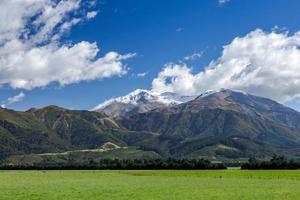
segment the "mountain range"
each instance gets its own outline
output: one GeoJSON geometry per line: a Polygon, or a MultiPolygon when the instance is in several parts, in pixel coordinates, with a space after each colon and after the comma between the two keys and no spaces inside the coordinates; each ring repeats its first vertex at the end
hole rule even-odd
{"type": "Polygon", "coordinates": [[[183,96],[172,93],[159,94],[151,91],[143,90],[137,90],[123,97],[109,100],[97,106],[91,111],[82,111],[70,110],[54,106],[50,106],[40,109],[31,109],[25,112],[21,112],[7,109],[0,109],[0,158],[6,162],[13,163],[65,162],[78,161],[89,161],[104,158],[128,158],[133,159],[170,157],[207,158],[213,160],[241,160],[253,155],[263,158],[270,157],[275,153],[298,159],[300,158],[300,113],[273,100],[252,95],[244,92],[225,89],[206,92],[195,97],[183,96]]]}

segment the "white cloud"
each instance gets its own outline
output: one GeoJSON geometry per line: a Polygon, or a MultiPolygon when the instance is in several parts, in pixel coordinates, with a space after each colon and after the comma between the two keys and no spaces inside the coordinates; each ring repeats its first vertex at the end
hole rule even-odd
{"type": "Polygon", "coordinates": [[[172,92],[184,95],[196,94],[197,93],[196,89],[194,85],[194,76],[191,72],[191,68],[190,68],[185,64],[178,64],[170,63],[165,65],[164,69],[159,73],[158,77],[153,80],[152,85],[152,89],[153,91],[161,93],[166,92],[172,92]]]}
{"type": "Polygon", "coordinates": [[[224,47],[221,57],[213,61],[201,71],[197,73],[193,73],[191,68],[184,64],[175,64],[171,63],[166,65],[163,70],[159,73],[158,77],[153,80],[152,87],[154,91],[163,92],[169,91],[185,95],[196,95],[208,90],[213,89],[226,88],[242,90],[253,94],[268,97],[283,102],[287,102],[300,96],[300,31],[293,34],[272,32],[268,33],[258,29],[242,37],[235,38],[231,43],[224,47]]]}
{"type": "Polygon", "coordinates": [[[92,12],[88,12],[86,16],[88,18],[86,19],[91,19],[97,16],[98,12],[96,11],[90,11],[92,12]]]}
{"type": "Polygon", "coordinates": [[[226,3],[230,2],[230,0],[218,0],[219,5],[222,5],[226,3]]]}
{"type": "Polygon", "coordinates": [[[61,37],[75,25],[83,21],[87,18],[91,18],[96,15],[95,11],[86,13],[81,9],[84,4],[79,0],[65,0],[61,1],[49,0],[2,0],[0,3],[0,85],[9,85],[13,88],[32,89],[38,87],[43,87],[53,82],[63,85],[85,81],[124,75],[127,71],[126,66],[121,62],[136,55],[132,54],[121,55],[116,52],[110,52],[99,58],[99,48],[96,43],[92,43],[84,41],[74,44],[66,43],[62,43],[61,37]]]}
{"type": "Polygon", "coordinates": [[[183,60],[188,61],[192,61],[198,59],[202,56],[203,53],[202,52],[200,53],[196,53],[196,52],[192,54],[184,57],[183,60]]]}
{"type": "Polygon", "coordinates": [[[138,73],[137,76],[140,77],[144,77],[149,73],[145,72],[142,72],[144,73],[138,73]]]}
{"type": "Polygon", "coordinates": [[[7,104],[11,104],[19,102],[23,100],[25,96],[26,95],[22,92],[21,91],[18,95],[11,97],[7,99],[7,104]]]}
{"type": "Polygon", "coordinates": [[[2,108],[6,108],[8,106],[6,105],[10,105],[18,102],[24,101],[22,100],[24,99],[26,95],[22,92],[21,91],[18,95],[11,97],[9,97],[3,104],[2,103],[0,107],[2,108]]]}

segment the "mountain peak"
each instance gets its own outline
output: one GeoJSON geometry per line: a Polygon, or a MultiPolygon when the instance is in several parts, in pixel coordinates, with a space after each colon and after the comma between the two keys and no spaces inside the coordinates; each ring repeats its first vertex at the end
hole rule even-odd
{"type": "Polygon", "coordinates": [[[186,96],[181,96],[177,94],[169,92],[163,93],[159,93],[149,90],[137,89],[124,96],[119,97],[110,99],[98,105],[92,109],[94,111],[103,112],[109,115],[118,116],[126,116],[131,115],[137,113],[146,112],[152,110],[156,108],[167,106],[180,104],[188,101],[194,99],[194,97],[186,96]]]}
{"type": "Polygon", "coordinates": [[[149,90],[141,89],[137,89],[124,96],[119,97],[110,99],[105,101],[94,108],[91,110],[96,111],[97,111],[101,110],[106,107],[114,103],[128,104],[132,104],[135,105],[141,100],[153,99],[155,98],[155,94],[149,90]]]}
{"type": "Polygon", "coordinates": [[[40,108],[34,108],[34,107],[27,110],[26,112],[29,113],[33,113],[39,111],[64,111],[67,109],[54,105],[49,105],[45,107],[38,109],[40,108]]]}

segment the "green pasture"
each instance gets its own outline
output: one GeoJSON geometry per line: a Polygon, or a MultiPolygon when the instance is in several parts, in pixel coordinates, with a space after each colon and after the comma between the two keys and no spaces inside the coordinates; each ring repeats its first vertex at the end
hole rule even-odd
{"type": "Polygon", "coordinates": [[[195,199],[212,200],[220,199],[225,200],[253,200],[260,200],[264,199],[275,200],[289,199],[294,200],[300,199],[300,170],[272,170],[268,171],[262,170],[253,171],[235,170],[229,170],[144,170],[122,171],[101,170],[79,171],[0,171],[0,200],[48,200],[52,199],[63,200],[117,200],[124,199],[133,200],[137,199],[144,200],[172,200],[176,199],[181,200],[191,200],[195,199]]]}

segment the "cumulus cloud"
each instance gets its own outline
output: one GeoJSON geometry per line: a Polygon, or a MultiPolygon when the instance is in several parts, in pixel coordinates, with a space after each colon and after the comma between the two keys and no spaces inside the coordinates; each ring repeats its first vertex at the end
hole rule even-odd
{"type": "Polygon", "coordinates": [[[10,97],[0,106],[1,108],[5,108],[8,106],[6,105],[10,105],[18,102],[24,101],[22,100],[24,99],[26,95],[22,92],[21,91],[18,95],[11,97],[10,97]]]}
{"type": "Polygon", "coordinates": [[[97,11],[85,12],[82,7],[87,3],[80,0],[64,0],[60,1],[52,0],[2,0],[0,3],[0,85],[8,85],[13,88],[32,89],[38,87],[43,87],[53,82],[63,85],[85,81],[124,75],[127,71],[126,67],[122,62],[136,55],[132,54],[121,55],[116,52],[108,52],[102,57],[99,56],[99,48],[96,43],[82,41],[74,44],[68,43],[62,43],[62,36],[74,26],[88,18],[96,17],[97,11]]]}
{"type": "Polygon", "coordinates": [[[170,63],[165,65],[164,69],[158,74],[158,77],[153,80],[152,85],[152,90],[159,93],[168,92],[172,92],[177,93],[183,95],[193,95],[197,93],[196,89],[194,85],[195,77],[192,73],[191,67],[190,69],[185,63],[179,64],[170,63]]]}
{"type": "Polygon", "coordinates": [[[300,31],[293,34],[273,32],[267,32],[257,29],[242,37],[237,37],[229,44],[224,46],[222,54],[218,59],[213,61],[201,71],[194,73],[192,69],[185,64],[177,64],[171,63],[166,65],[163,69],[153,81],[152,86],[152,90],[160,92],[174,92],[185,95],[197,95],[207,90],[214,89],[225,88],[242,90],[256,95],[263,96],[274,99],[281,102],[286,102],[300,97],[300,31]]]}

